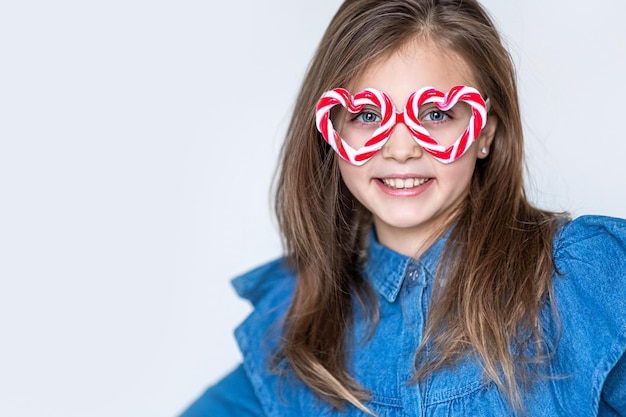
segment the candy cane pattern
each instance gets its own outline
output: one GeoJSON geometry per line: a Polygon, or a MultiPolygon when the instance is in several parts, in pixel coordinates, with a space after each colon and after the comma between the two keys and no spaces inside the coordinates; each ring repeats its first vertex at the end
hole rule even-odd
{"type": "Polygon", "coordinates": [[[371,88],[366,89],[353,96],[345,89],[337,88],[324,93],[320,99],[316,108],[316,125],[324,140],[345,160],[355,165],[360,166],[367,162],[382,148],[389,138],[396,124],[400,122],[405,124],[418,144],[437,160],[445,164],[451,163],[461,157],[469,148],[479,135],[486,123],[487,105],[478,91],[474,88],[460,85],[451,88],[446,94],[432,87],[425,87],[415,92],[409,97],[403,113],[398,113],[390,99],[386,94],[371,88]],[[442,111],[447,111],[460,101],[469,104],[473,111],[467,127],[454,144],[446,148],[437,141],[419,121],[419,109],[423,104],[432,103],[442,111]],[[337,105],[341,105],[352,113],[358,113],[367,105],[373,105],[381,110],[381,123],[363,147],[355,150],[336,132],[330,119],[330,110],[337,105]]]}
{"type": "Polygon", "coordinates": [[[455,86],[445,94],[431,87],[422,88],[411,95],[408,100],[405,109],[406,116],[404,120],[405,124],[418,144],[436,159],[445,164],[453,162],[462,156],[470,147],[479,135],[487,120],[487,105],[478,91],[472,87],[462,86],[455,86]],[[455,142],[447,148],[437,142],[420,123],[418,118],[420,106],[431,102],[442,111],[447,111],[456,105],[460,101],[469,104],[472,109],[472,114],[467,127],[455,142]]]}
{"type": "Polygon", "coordinates": [[[366,89],[351,97],[347,90],[340,88],[336,88],[325,93],[319,101],[316,110],[316,125],[326,142],[345,160],[355,165],[359,166],[365,163],[381,149],[389,138],[396,123],[396,112],[393,104],[387,95],[374,89],[366,89]],[[341,105],[353,114],[359,113],[367,105],[373,105],[381,110],[381,123],[364,146],[357,150],[350,146],[334,129],[330,116],[331,109],[337,105],[341,105]]]}

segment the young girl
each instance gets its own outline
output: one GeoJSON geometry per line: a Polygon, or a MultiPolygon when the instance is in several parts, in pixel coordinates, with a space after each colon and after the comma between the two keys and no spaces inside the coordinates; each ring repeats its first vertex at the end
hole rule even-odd
{"type": "Polygon", "coordinates": [[[234,280],[236,291],[255,305],[255,310],[235,333],[244,358],[243,364],[206,392],[183,416],[467,416],[626,416],[626,221],[590,216],[575,219],[537,209],[526,200],[522,176],[522,133],[514,70],[491,19],[475,0],[346,0],[328,27],[303,84],[288,132],[277,190],[276,208],[288,255],[234,280]]]}

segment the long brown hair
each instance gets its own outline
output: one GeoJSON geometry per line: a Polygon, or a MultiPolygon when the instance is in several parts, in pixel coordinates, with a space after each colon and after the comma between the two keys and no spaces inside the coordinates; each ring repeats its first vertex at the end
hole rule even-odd
{"type": "Polygon", "coordinates": [[[478,160],[467,198],[453,221],[454,225],[444,251],[446,285],[433,294],[422,348],[416,348],[416,379],[422,378],[442,367],[453,363],[472,350],[481,358],[487,374],[507,396],[515,407],[521,407],[521,383],[527,380],[528,351],[533,351],[536,359],[543,354],[540,309],[550,292],[553,269],[552,239],[559,216],[533,207],[526,198],[523,182],[523,142],[514,68],[490,17],[475,0],[346,0],[340,7],[323,37],[304,80],[287,134],[276,190],[276,210],[286,249],[299,278],[291,307],[285,319],[281,349],[275,360],[286,360],[290,369],[315,392],[338,408],[349,402],[367,412],[363,402],[369,395],[347,372],[345,346],[352,325],[353,299],[366,305],[374,326],[377,320],[377,304],[361,274],[366,232],[371,226],[371,216],[350,194],[341,181],[335,153],[321,138],[315,127],[314,108],[320,95],[331,88],[347,86],[370,65],[416,38],[421,38],[462,57],[472,70],[479,89],[491,102],[490,116],[498,118],[498,125],[488,158],[478,160]],[[427,356],[422,349],[427,342],[429,347],[427,356]]]}

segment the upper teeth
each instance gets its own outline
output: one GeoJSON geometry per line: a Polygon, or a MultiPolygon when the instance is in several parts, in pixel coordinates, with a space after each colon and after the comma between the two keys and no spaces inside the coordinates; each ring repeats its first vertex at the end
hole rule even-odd
{"type": "Polygon", "coordinates": [[[428,178],[409,178],[405,179],[393,178],[387,179],[382,179],[382,182],[386,185],[392,188],[400,189],[405,188],[411,188],[416,187],[423,184],[428,181],[428,178]]]}

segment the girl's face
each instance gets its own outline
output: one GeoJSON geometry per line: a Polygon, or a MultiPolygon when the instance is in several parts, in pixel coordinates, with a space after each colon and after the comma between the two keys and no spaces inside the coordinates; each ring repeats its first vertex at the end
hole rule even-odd
{"type": "MultiPolygon", "coordinates": [[[[405,255],[414,256],[419,254],[432,235],[448,224],[455,210],[467,195],[477,158],[486,158],[497,124],[495,117],[487,117],[487,124],[476,141],[462,157],[447,165],[436,160],[421,148],[411,136],[405,125],[398,123],[385,146],[370,161],[359,167],[340,159],[339,166],[343,180],[353,195],[372,213],[379,242],[405,255]]],[[[411,94],[422,87],[431,86],[444,92],[457,85],[478,87],[467,64],[457,55],[443,51],[433,43],[414,41],[369,68],[348,88],[352,94],[367,88],[374,88],[387,94],[397,108],[402,109],[411,94]]],[[[364,124],[375,120],[375,115],[366,113],[356,117],[343,110],[335,120],[338,132],[347,137],[361,129],[364,124]]],[[[433,113],[436,120],[443,120],[442,115],[433,113]]]]}

